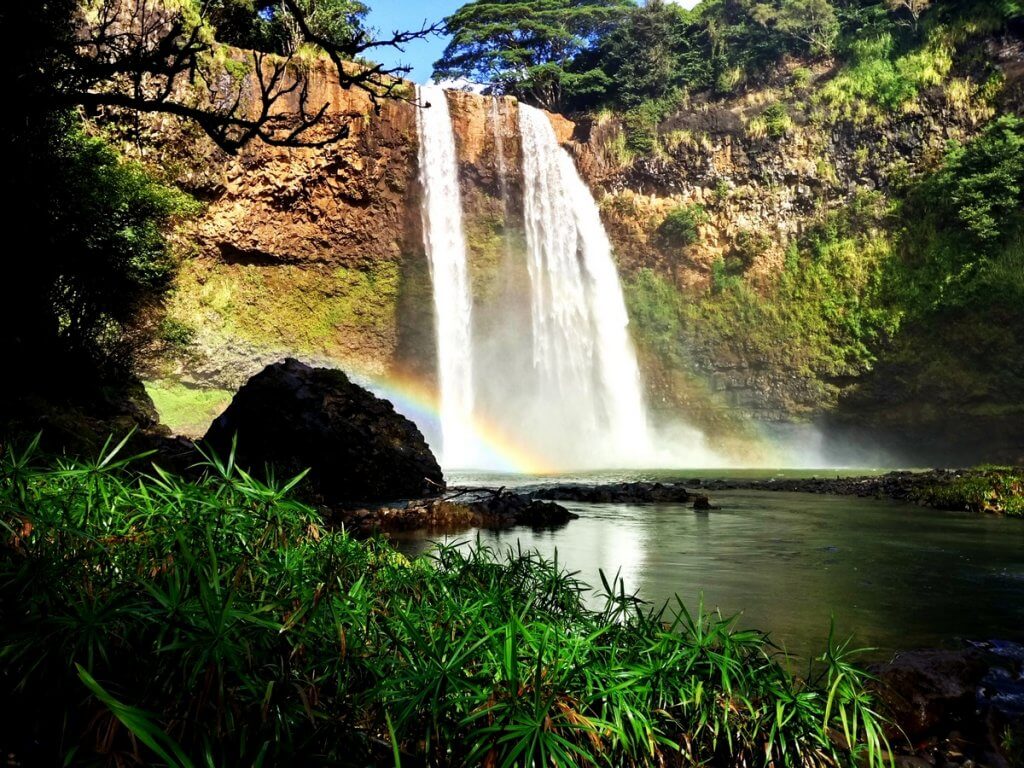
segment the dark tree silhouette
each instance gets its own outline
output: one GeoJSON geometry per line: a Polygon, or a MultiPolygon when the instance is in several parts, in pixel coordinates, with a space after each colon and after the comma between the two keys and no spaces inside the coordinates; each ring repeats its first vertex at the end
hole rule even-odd
{"type": "MultiPolygon", "coordinates": [[[[110,106],[145,113],[166,113],[195,121],[225,152],[233,153],[255,138],[274,145],[321,146],[346,136],[344,125],[323,136],[312,129],[322,126],[330,103],[310,104],[308,86],[302,67],[292,66],[294,54],[274,55],[258,51],[227,53],[237,65],[247,67],[252,77],[232,77],[226,72],[210,22],[212,0],[172,3],[161,0],[102,0],[87,6],[78,0],[42,0],[37,3],[14,3],[0,12],[0,27],[8,32],[4,38],[27,35],[20,45],[28,48],[21,74],[29,88],[22,95],[40,102],[45,110],[57,106],[97,109],[110,106]],[[275,110],[286,98],[293,107],[288,121],[273,121],[275,110]]],[[[406,43],[436,33],[441,24],[424,24],[415,31],[396,31],[387,39],[373,39],[366,30],[357,28],[339,40],[314,31],[299,0],[280,0],[304,40],[322,50],[335,66],[340,87],[364,90],[379,109],[380,99],[401,98],[397,90],[408,67],[352,62],[380,47],[402,48],[406,43]]]]}

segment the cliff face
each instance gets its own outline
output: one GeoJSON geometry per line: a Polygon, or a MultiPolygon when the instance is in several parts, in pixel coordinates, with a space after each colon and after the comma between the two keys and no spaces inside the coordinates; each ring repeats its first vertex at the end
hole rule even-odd
{"type": "Polygon", "coordinates": [[[253,141],[234,157],[222,152],[200,132],[170,120],[148,123],[141,138],[141,158],[165,172],[207,204],[203,214],[176,233],[184,257],[169,308],[170,319],[192,337],[179,356],[156,363],[148,375],[208,387],[233,389],[268,362],[289,353],[338,363],[351,370],[378,374],[404,355],[417,356],[421,337],[429,338],[430,313],[420,294],[428,280],[423,262],[418,209],[415,107],[402,101],[386,101],[377,116],[366,93],[338,88],[329,65],[314,63],[309,74],[310,104],[330,103],[325,129],[348,125],[349,137],[322,148],[280,148],[253,141]]]}
{"type": "Polygon", "coordinates": [[[906,248],[903,218],[915,211],[895,204],[914,181],[939,167],[952,142],[969,143],[996,115],[1021,113],[1024,100],[1024,43],[1012,35],[966,42],[935,65],[943,74],[895,109],[845,93],[856,74],[823,65],[811,70],[793,65],[777,74],[773,86],[729,100],[698,99],[640,128],[626,116],[607,115],[579,122],[567,144],[602,202],[602,212],[615,247],[653,404],[669,411],[682,411],[707,428],[735,430],[740,424],[812,421],[853,432],[882,436],[901,456],[923,461],[976,461],[983,457],[1024,460],[1024,402],[1019,355],[1024,353],[1024,315],[996,311],[986,319],[983,306],[956,317],[945,314],[917,327],[900,323],[902,309],[885,296],[885,282],[906,248]],[[682,210],[693,223],[693,234],[682,241],[666,237],[666,223],[682,210]]]}
{"type": "MultiPolygon", "coordinates": [[[[819,97],[837,74],[825,68],[780,73],[776,86],[732,100],[690,102],[642,130],[620,117],[552,121],[598,198],[620,267],[651,402],[656,410],[681,414],[722,437],[745,437],[751,423],[817,420],[838,412],[875,367],[875,359],[852,343],[842,347],[827,326],[832,319],[803,305],[835,301],[840,291],[856,306],[872,289],[892,245],[882,211],[895,188],[934,165],[951,139],[970,138],[996,111],[1019,111],[1022,52],[1014,41],[996,41],[987,55],[1001,69],[1002,88],[989,94],[971,72],[949,73],[962,86],[926,88],[911,110],[850,115],[819,97]],[[860,216],[857,232],[835,242],[822,263],[802,261],[807,239],[833,215],[847,217],[860,216]],[[693,232],[671,236],[665,222],[683,210],[693,232]],[[828,295],[813,293],[830,270],[844,273],[828,295]]],[[[435,375],[432,296],[421,231],[415,106],[405,101],[385,101],[378,116],[364,93],[336,88],[329,65],[312,64],[310,103],[330,102],[329,124],[348,123],[349,138],[319,149],[286,149],[253,143],[231,158],[201,135],[170,120],[149,122],[131,148],[206,203],[205,213],[177,233],[184,257],[169,316],[186,340],[177,353],[152,364],[147,376],[166,385],[230,391],[269,361],[290,355],[367,376],[412,375],[429,384],[435,375]]],[[[527,301],[517,102],[452,92],[449,101],[459,156],[464,220],[478,321],[514,334],[500,308],[509,301],[527,301]]],[[[482,364],[499,372],[522,364],[491,349],[482,364]]],[[[862,395],[857,409],[867,412],[876,398],[862,395]]],[[[900,409],[878,409],[879,424],[900,409]]]]}

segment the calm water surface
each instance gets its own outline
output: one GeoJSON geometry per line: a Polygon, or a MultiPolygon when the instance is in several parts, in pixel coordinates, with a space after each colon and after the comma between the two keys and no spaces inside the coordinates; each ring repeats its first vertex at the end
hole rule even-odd
{"type": "MultiPolygon", "coordinates": [[[[766,491],[721,491],[712,495],[720,510],[700,514],[683,505],[565,504],[582,517],[553,532],[518,528],[506,531],[471,531],[452,538],[464,541],[475,539],[499,548],[520,545],[554,556],[590,584],[599,584],[599,569],[611,574],[619,570],[627,586],[655,604],[678,594],[690,608],[700,600],[729,614],[742,613],[740,624],[768,630],[777,643],[803,657],[822,649],[832,615],[841,634],[853,635],[857,644],[876,647],[879,658],[900,649],[952,645],[964,639],[1001,638],[1024,641],[1024,521],[937,511],[889,501],[766,491]]],[[[538,478],[475,476],[456,478],[456,482],[511,486],[538,484],[538,478]]],[[[396,542],[408,555],[424,553],[434,545],[428,538],[413,536],[396,542]]],[[[617,479],[606,473],[589,481],[617,479]]]]}

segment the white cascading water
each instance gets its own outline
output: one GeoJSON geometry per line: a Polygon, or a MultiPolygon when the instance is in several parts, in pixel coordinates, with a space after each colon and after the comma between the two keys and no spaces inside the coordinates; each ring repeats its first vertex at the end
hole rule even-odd
{"type": "Polygon", "coordinates": [[[520,103],[519,116],[523,160],[524,210],[530,279],[534,370],[543,400],[551,406],[544,408],[545,433],[558,437],[559,453],[575,466],[633,466],[649,464],[653,458],[639,369],[628,329],[628,317],[610,245],[595,201],[568,154],[559,144],[547,114],[520,103]]]}
{"type": "Polygon", "coordinates": [[[442,448],[442,463],[449,467],[468,467],[473,465],[475,440],[472,422],[474,403],[472,340],[472,297],[467,265],[454,135],[445,92],[439,86],[419,86],[417,95],[419,103],[431,106],[417,110],[420,176],[423,193],[422,205],[423,235],[432,280],[436,330],[442,448]]]}

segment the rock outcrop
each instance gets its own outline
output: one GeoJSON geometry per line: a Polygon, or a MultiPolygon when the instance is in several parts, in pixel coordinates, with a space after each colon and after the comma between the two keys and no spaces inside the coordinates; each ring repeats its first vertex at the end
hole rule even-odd
{"type": "Polygon", "coordinates": [[[340,370],[313,368],[291,358],[267,367],[241,387],[225,412],[211,426],[202,442],[223,457],[232,450],[232,441],[237,437],[236,464],[258,474],[270,464],[280,480],[309,469],[309,476],[302,487],[307,494],[328,505],[350,505],[354,503],[431,496],[445,489],[445,481],[437,462],[415,424],[395,412],[391,404],[350,381],[340,370]]]}

